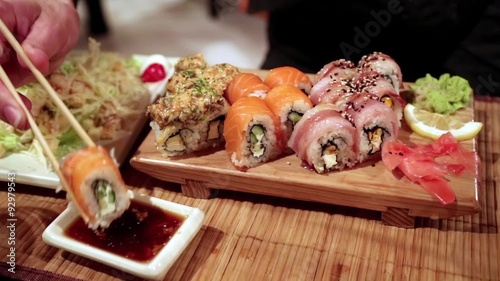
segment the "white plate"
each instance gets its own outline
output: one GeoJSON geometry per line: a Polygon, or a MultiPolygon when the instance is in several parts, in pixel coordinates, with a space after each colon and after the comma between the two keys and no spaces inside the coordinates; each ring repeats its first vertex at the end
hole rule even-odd
{"type": "Polygon", "coordinates": [[[80,216],[71,203],[69,204],[67,209],[48,226],[43,233],[42,237],[45,243],[84,257],[137,276],[142,278],[158,280],[163,279],[167,272],[192,240],[201,228],[205,215],[203,211],[199,209],[163,200],[158,198],[138,194],[130,191],[131,199],[137,201],[146,203],[179,215],[185,217],[184,221],[169,241],[151,261],[147,262],[137,262],[115,254],[110,253],[73,239],[64,234],[65,229],[80,216]]]}
{"type": "MultiPolygon", "coordinates": [[[[14,153],[0,159],[0,181],[7,181],[8,175],[14,173],[16,183],[27,184],[42,187],[55,189],[59,187],[59,179],[56,173],[48,168],[31,155],[19,153],[14,153]]],[[[132,56],[141,63],[141,73],[146,67],[152,63],[159,63],[163,65],[167,72],[167,77],[161,81],[153,83],[146,83],[146,86],[149,90],[151,94],[151,103],[164,91],[167,81],[173,74],[175,64],[179,58],[166,57],[158,54],[148,55],[142,55],[138,54],[132,56]]],[[[103,144],[112,154],[119,164],[122,164],[130,150],[135,140],[148,120],[144,115],[132,125],[132,130],[120,138],[103,144]]]]}

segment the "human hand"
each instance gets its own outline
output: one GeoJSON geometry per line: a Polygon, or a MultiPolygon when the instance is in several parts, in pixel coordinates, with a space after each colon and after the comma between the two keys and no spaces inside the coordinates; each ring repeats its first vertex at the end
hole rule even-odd
{"type": "MultiPolygon", "coordinates": [[[[79,37],[80,27],[79,15],[71,0],[0,0],[0,17],[9,29],[21,44],[26,54],[33,64],[42,74],[47,75],[61,65],[67,55],[76,44],[79,37]]],[[[34,81],[34,77],[28,67],[12,48],[3,35],[0,35],[0,63],[5,70],[15,87],[21,86],[34,81]]],[[[6,88],[4,84],[0,82],[0,118],[19,129],[24,130],[29,128],[29,123],[22,109],[6,88]]],[[[27,98],[22,99],[30,110],[31,104],[27,98]]]]}

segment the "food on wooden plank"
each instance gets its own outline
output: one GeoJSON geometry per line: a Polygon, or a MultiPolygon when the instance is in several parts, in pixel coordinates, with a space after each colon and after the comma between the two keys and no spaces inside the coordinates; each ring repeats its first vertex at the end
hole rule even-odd
{"type": "Polygon", "coordinates": [[[288,140],[292,132],[294,127],[306,111],[312,108],[312,104],[308,96],[297,87],[287,84],[276,86],[269,91],[265,97],[264,100],[267,105],[271,110],[279,119],[285,136],[285,140],[288,140]]]}
{"type": "Polygon", "coordinates": [[[399,140],[388,141],[384,143],[383,147],[382,158],[383,163],[391,170],[398,169],[411,181],[420,185],[444,205],[452,203],[456,200],[455,194],[448,182],[445,176],[452,175],[460,175],[466,172],[474,173],[479,165],[480,160],[476,152],[468,150],[464,147],[453,137],[451,133],[446,133],[432,143],[415,145],[411,147],[406,145],[399,140]]]}
{"type": "Polygon", "coordinates": [[[68,185],[67,195],[69,200],[73,203],[88,226],[93,229],[106,228],[110,225],[110,223],[122,215],[124,211],[128,209],[130,202],[128,192],[116,163],[111,157],[106,149],[100,146],[91,146],[69,154],[65,160],[61,169],[63,175],[68,185]]]}
{"type": "Polygon", "coordinates": [[[324,173],[335,170],[341,170],[347,167],[351,167],[355,165],[357,159],[356,148],[356,130],[352,123],[342,116],[340,112],[332,105],[326,104],[321,104],[307,111],[296,125],[288,142],[288,145],[302,161],[312,168],[318,173],[324,173]]]}
{"type": "Polygon", "coordinates": [[[297,87],[303,91],[307,94],[309,94],[311,90],[313,83],[309,76],[295,67],[287,66],[283,66],[281,67],[277,67],[270,70],[264,80],[264,83],[268,85],[271,89],[272,88],[279,85],[288,84],[292,85],[297,87]]]}
{"type": "Polygon", "coordinates": [[[284,151],[283,142],[284,138],[279,119],[269,108],[263,100],[257,97],[246,97],[238,100],[231,106],[224,122],[224,127],[225,149],[232,164],[239,170],[244,170],[272,160],[279,156],[284,151]]]}
{"type": "Polygon", "coordinates": [[[246,72],[242,72],[235,75],[233,79],[229,82],[224,95],[228,102],[232,104],[239,99],[243,97],[254,96],[264,98],[267,93],[270,89],[259,76],[253,73],[246,72]]]}
{"type": "Polygon", "coordinates": [[[388,81],[392,84],[395,89],[397,94],[399,94],[400,90],[403,86],[403,81],[401,69],[397,63],[393,58],[388,55],[381,52],[375,52],[363,56],[358,63],[358,72],[368,72],[373,71],[378,72],[388,81]]]}
{"type": "Polygon", "coordinates": [[[147,115],[151,120],[150,125],[155,133],[157,150],[165,157],[180,155],[220,145],[224,142],[222,131],[225,116],[229,108],[229,104],[223,95],[228,84],[239,71],[235,66],[228,64],[217,64],[209,66],[201,53],[182,58],[177,62],[173,76],[169,79],[165,95],[147,107],[147,115]]]}

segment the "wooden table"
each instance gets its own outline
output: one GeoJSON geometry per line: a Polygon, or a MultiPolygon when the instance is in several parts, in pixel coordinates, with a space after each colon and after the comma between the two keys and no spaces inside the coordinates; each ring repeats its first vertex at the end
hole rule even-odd
{"type": "MultiPolygon", "coordinates": [[[[414,230],[383,225],[380,220],[380,213],[373,211],[234,192],[223,190],[213,199],[196,199],[183,196],[179,186],[154,179],[125,164],[123,172],[126,182],[138,191],[179,203],[197,207],[206,213],[205,225],[168,273],[165,280],[500,280],[500,239],[499,228],[500,212],[497,207],[500,199],[500,99],[490,99],[480,98],[475,101],[475,118],[485,124],[478,138],[478,150],[483,163],[481,175],[483,182],[481,199],[481,212],[474,215],[442,220],[418,219],[414,230]]],[[[0,248],[1,254],[0,275],[27,280],[140,280],[135,277],[84,258],[63,251],[45,244],[41,237],[43,231],[65,208],[67,204],[64,193],[55,194],[53,190],[18,185],[16,191],[16,218],[15,243],[16,274],[6,272],[9,250],[7,224],[7,183],[2,183],[0,194],[0,248]]]]}

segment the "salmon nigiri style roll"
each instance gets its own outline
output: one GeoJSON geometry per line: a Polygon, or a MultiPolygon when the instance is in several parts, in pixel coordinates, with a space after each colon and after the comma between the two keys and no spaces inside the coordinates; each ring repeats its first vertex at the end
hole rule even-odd
{"type": "Polygon", "coordinates": [[[255,97],[246,97],[238,100],[231,106],[224,122],[224,128],[223,133],[226,143],[225,145],[226,151],[232,163],[237,169],[242,170],[257,166],[258,164],[267,162],[275,158],[281,154],[284,149],[281,145],[283,136],[279,120],[261,98],[255,97]]]}
{"type": "Polygon", "coordinates": [[[309,94],[313,85],[311,78],[306,74],[298,69],[290,66],[284,66],[271,69],[267,75],[264,81],[270,88],[280,85],[285,84],[289,84],[297,87],[303,91],[307,94],[309,94]]]}
{"type": "Polygon", "coordinates": [[[68,185],[67,193],[70,199],[75,205],[84,220],[91,229],[107,228],[112,222],[123,214],[129,208],[130,202],[127,188],[122,178],[118,167],[105,148],[98,146],[96,147],[88,147],[71,154],[66,158],[62,167],[62,173],[68,185]]]}
{"type": "Polygon", "coordinates": [[[320,104],[305,113],[303,117],[297,124],[288,142],[288,145],[302,161],[313,169],[318,173],[325,173],[335,170],[341,170],[345,168],[354,166],[356,162],[356,154],[355,131],[353,124],[343,117],[336,107],[330,104],[320,104]]]}
{"type": "Polygon", "coordinates": [[[228,85],[225,91],[225,97],[230,104],[232,104],[237,100],[243,97],[254,96],[262,98],[265,96],[270,89],[259,76],[253,73],[243,72],[236,74],[228,85]]]}
{"type": "Polygon", "coordinates": [[[273,88],[269,91],[264,100],[267,105],[272,111],[279,118],[286,141],[289,138],[296,123],[302,118],[303,114],[313,106],[311,101],[307,95],[298,88],[292,85],[284,84],[285,85],[280,85],[273,88]]]}

